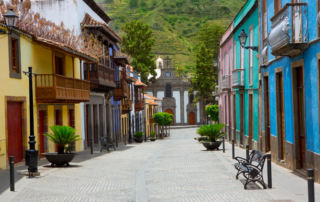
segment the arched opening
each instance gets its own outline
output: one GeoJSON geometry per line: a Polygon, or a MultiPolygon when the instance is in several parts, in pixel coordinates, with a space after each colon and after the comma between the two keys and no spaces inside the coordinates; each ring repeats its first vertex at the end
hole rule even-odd
{"type": "Polygon", "coordinates": [[[195,113],[194,112],[190,112],[188,116],[188,124],[191,125],[195,125],[196,121],[195,120],[195,113]]]}
{"type": "Polygon", "coordinates": [[[194,99],[194,95],[192,93],[189,97],[189,103],[192,104],[194,99]]]}
{"type": "Polygon", "coordinates": [[[166,97],[172,97],[171,92],[171,85],[169,84],[167,84],[165,88],[166,90],[166,97]]]}
{"type": "MultiPolygon", "coordinates": [[[[165,111],[165,112],[170,114],[174,115],[173,110],[169,109],[168,109],[166,110],[165,111]]],[[[171,125],[174,125],[174,118],[173,116],[171,125]]]]}

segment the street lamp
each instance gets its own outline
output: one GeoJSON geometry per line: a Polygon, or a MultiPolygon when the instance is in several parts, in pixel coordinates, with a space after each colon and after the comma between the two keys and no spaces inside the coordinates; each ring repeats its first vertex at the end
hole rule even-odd
{"type": "Polygon", "coordinates": [[[247,49],[252,49],[254,51],[258,51],[258,46],[245,46],[247,38],[248,37],[243,28],[242,30],[238,37],[240,42],[241,47],[247,49]]]}
{"type": "Polygon", "coordinates": [[[6,31],[2,30],[0,30],[0,34],[8,34],[10,35],[12,33],[12,29],[14,26],[15,28],[18,21],[19,16],[13,11],[13,8],[9,8],[11,9],[3,15],[6,23],[6,26],[9,32],[7,33],[6,31]]]}
{"type": "Polygon", "coordinates": [[[213,66],[216,67],[218,66],[218,63],[215,59],[213,62],[213,66]]]}

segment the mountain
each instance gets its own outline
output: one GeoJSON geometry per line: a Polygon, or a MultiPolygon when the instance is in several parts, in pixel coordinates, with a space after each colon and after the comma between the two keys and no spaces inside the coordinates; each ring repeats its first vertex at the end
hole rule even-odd
{"type": "Polygon", "coordinates": [[[194,64],[195,60],[194,52],[196,48],[196,38],[197,32],[203,23],[218,24],[226,28],[244,3],[246,0],[95,0],[105,11],[110,16],[112,20],[109,24],[121,37],[123,33],[120,28],[128,21],[133,20],[131,19],[141,20],[145,23],[148,23],[153,32],[156,42],[152,52],[158,57],[160,55],[168,55],[173,58],[174,66],[182,65],[188,69],[194,64]]]}

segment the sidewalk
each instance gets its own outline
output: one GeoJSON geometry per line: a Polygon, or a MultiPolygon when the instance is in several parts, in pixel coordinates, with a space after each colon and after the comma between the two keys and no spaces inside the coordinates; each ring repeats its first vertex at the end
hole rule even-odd
{"type": "MultiPolygon", "coordinates": [[[[300,201],[304,202],[308,201],[307,179],[302,178],[296,174],[292,172],[292,171],[272,163],[272,189],[268,189],[264,190],[275,200],[279,200],[294,201],[300,201]]],[[[236,174],[233,164],[238,161],[232,159],[232,147],[230,143],[226,142],[226,148],[225,153],[221,153],[221,157],[224,159],[224,163],[227,165],[229,164],[228,168],[236,174]]],[[[235,146],[235,156],[239,156],[244,157],[246,156],[246,150],[235,146]]],[[[315,183],[315,201],[320,201],[320,184],[315,183]]],[[[265,163],[264,168],[264,172],[263,174],[265,183],[267,183],[268,178],[267,171],[267,163],[265,163]]]]}

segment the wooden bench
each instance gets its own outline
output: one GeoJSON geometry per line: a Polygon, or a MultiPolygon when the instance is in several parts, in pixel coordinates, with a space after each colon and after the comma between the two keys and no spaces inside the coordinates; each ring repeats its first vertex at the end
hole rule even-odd
{"type": "Polygon", "coordinates": [[[246,180],[245,184],[244,185],[244,189],[247,189],[247,185],[251,182],[258,182],[262,185],[265,190],[266,186],[263,179],[263,170],[266,157],[263,152],[254,150],[255,151],[252,151],[248,160],[244,159],[240,157],[237,158],[238,162],[239,163],[234,164],[235,168],[239,171],[238,172],[236,176],[236,179],[238,179],[238,175],[242,174],[246,180]]]}
{"type": "Polygon", "coordinates": [[[101,149],[100,153],[104,150],[108,150],[106,151],[110,152],[109,149],[110,148],[114,148],[114,152],[116,149],[116,147],[114,141],[110,141],[112,140],[108,137],[101,137],[100,139],[101,145],[101,149]]]}

